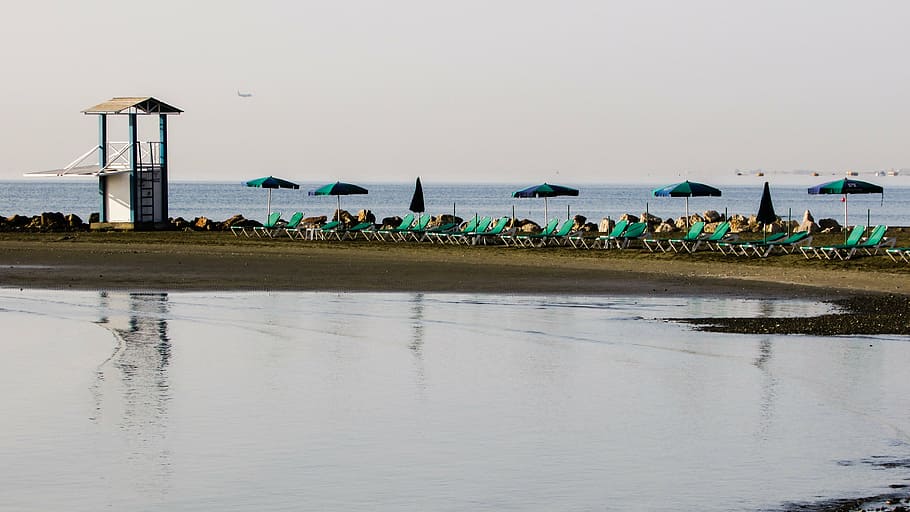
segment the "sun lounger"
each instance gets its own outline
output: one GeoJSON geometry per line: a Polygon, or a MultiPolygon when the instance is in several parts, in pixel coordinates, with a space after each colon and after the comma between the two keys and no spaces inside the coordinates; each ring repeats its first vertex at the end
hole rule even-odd
{"type": "Polygon", "coordinates": [[[693,224],[685,236],[681,238],[665,238],[661,239],[653,238],[650,239],[646,238],[642,240],[643,245],[651,252],[658,250],[665,252],[671,251],[678,252],[690,243],[694,243],[701,237],[705,224],[702,220],[693,224]]]}
{"type": "Polygon", "coordinates": [[[891,259],[895,262],[903,261],[905,263],[910,263],[910,247],[893,247],[885,249],[885,254],[891,259]]]}
{"type": "Polygon", "coordinates": [[[331,221],[318,228],[315,232],[315,238],[322,240],[325,240],[336,237],[335,233],[340,229],[343,229],[343,223],[339,221],[331,221]]]}
{"type": "Polygon", "coordinates": [[[364,221],[349,227],[347,227],[342,224],[337,226],[328,233],[327,232],[328,237],[341,241],[346,240],[354,240],[359,235],[363,235],[366,240],[368,231],[374,227],[373,222],[364,221]]]}
{"type": "Polygon", "coordinates": [[[537,241],[537,247],[554,245],[557,246],[563,246],[569,243],[568,237],[572,234],[575,224],[574,219],[568,219],[560,225],[558,230],[552,232],[551,234],[540,237],[537,241]]]}
{"type": "Polygon", "coordinates": [[[455,244],[467,244],[471,243],[476,233],[486,231],[492,222],[492,218],[488,216],[485,216],[481,218],[474,224],[473,229],[467,229],[470,225],[470,224],[463,230],[450,233],[444,239],[446,243],[455,244]]]}
{"type": "MultiPolygon", "coordinates": [[[[858,244],[854,252],[861,251],[866,255],[876,255],[880,249],[884,249],[886,247],[893,248],[896,242],[896,238],[884,236],[888,228],[884,225],[880,225],[875,227],[869,237],[858,244]]],[[[855,254],[850,254],[848,258],[853,256],[855,254]]]]}
{"type": "Polygon", "coordinates": [[[413,224],[403,229],[396,229],[391,231],[390,235],[390,239],[394,241],[403,242],[410,240],[418,241],[423,236],[428,225],[432,218],[429,214],[425,214],[418,217],[413,224]]]}
{"type": "Polygon", "coordinates": [[[738,235],[732,234],[730,232],[731,227],[729,223],[725,221],[717,225],[713,233],[707,236],[704,235],[697,240],[694,244],[686,244],[685,249],[691,253],[696,251],[700,248],[702,244],[710,250],[714,250],[715,245],[722,242],[732,241],[738,238],[738,235]]]}
{"type": "Polygon", "coordinates": [[[532,247],[538,240],[551,235],[557,228],[559,224],[558,218],[552,218],[540,233],[522,233],[516,234],[511,237],[502,237],[504,242],[508,239],[516,246],[532,247]]]}
{"type": "Polygon", "coordinates": [[[863,235],[865,231],[865,226],[861,225],[857,225],[853,229],[844,244],[840,244],[825,246],[812,246],[808,245],[798,248],[807,259],[811,257],[830,259],[840,251],[848,251],[855,248],[862,240],[863,235]]]}
{"type": "Polygon", "coordinates": [[[458,223],[450,222],[426,229],[423,234],[419,239],[419,241],[428,241],[433,242],[436,235],[438,234],[443,236],[456,230],[458,226],[458,223]]]}
{"type": "Polygon", "coordinates": [[[748,246],[756,244],[765,244],[769,242],[779,241],[787,237],[787,233],[783,232],[769,234],[762,239],[750,240],[735,240],[718,242],[713,244],[713,248],[719,252],[726,255],[749,256],[748,246]]]}
{"type": "Polygon", "coordinates": [[[788,237],[769,241],[757,241],[745,244],[739,246],[740,255],[747,256],[767,257],[776,251],[788,254],[794,251],[810,244],[812,239],[811,234],[807,231],[795,232],[788,237]]]}
{"type": "Polygon", "coordinates": [[[486,245],[492,240],[500,240],[500,237],[511,219],[510,217],[500,217],[495,224],[491,224],[487,230],[467,235],[471,239],[470,243],[474,245],[481,244],[486,245]]]}
{"type": "Polygon", "coordinates": [[[604,248],[614,247],[618,249],[625,249],[631,246],[632,242],[641,241],[647,237],[648,233],[647,229],[649,225],[644,221],[639,221],[628,226],[621,236],[616,237],[607,244],[604,245],[604,248]]]}
{"type": "Polygon", "coordinates": [[[261,226],[252,227],[232,226],[232,233],[236,236],[243,235],[250,238],[255,233],[257,229],[272,229],[280,222],[281,212],[272,212],[269,216],[265,224],[261,226]]]}
{"type": "Polygon", "coordinates": [[[457,225],[454,229],[436,230],[437,229],[429,230],[425,235],[425,239],[434,242],[447,243],[449,235],[452,235],[456,233],[464,233],[473,231],[481,219],[475,216],[468,221],[462,229],[457,229],[457,225]]]}
{"type": "Polygon", "coordinates": [[[579,233],[569,236],[568,240],[571,245],[576,248],[582,247],[586,249],[590,248],[594,248],[598,246],[605,247],[613,240],[624,232],[629,224],[629,220],[623,219],[615,224],[613,229],[606,235],[599,236],[594,238],[586,238],[583,233],[579,233]]]}
{"type": "Polygon", "coordinates": [[[392,237],[395,232],[405,229],[413,224],[414,220],[414,213],[409,213],[403,217],[400,223],[397,227],[389,229],[379,229],[371,231],[370,234],[375,241],[386,241],[392,237]]]}

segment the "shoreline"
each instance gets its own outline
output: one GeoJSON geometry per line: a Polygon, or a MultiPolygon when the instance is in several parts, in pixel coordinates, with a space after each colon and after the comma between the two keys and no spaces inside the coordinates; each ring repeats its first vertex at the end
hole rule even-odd
{"type": "Polygon", "coordinates": [[[702,329],[749,333],[794,334],[910,334],[910,267],[884,264],[882,255],[844,262],[805,261],[802,256],[786,255],[762,259],[737,258],[706,252],[691,254],[654,254],[636,250],[579,250],[561,247],[528,249],[401,243],[352,242],[305,242],[286,239],[243,240],[224,233],[176,232],[75,233],[71,234],[0,234],[0,287],[17,288],[144,291],[291,291],[618,295],[816,300],[830,303],[844,311],[813,319],[755,319],[707,318],[678,320],[702,329]]]}

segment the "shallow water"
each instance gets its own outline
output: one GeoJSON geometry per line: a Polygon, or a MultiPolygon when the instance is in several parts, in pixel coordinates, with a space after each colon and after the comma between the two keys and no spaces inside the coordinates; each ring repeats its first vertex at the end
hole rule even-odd
{"type": "Polygon", "coordinates": [[[905,337],[854,337],[752,336],[700,333],[658,318],[707,315],[809,315],[827,308],[806,302],[591,297],[481,296],[442,294],[221,293],[144,294],[0,290],[0,319],[3,325],[0,408],[0,510],[542,510],[770,510],[787,501],[880,493],[910,477],[906,468],[883,469],[875,463],[910,459],[910,344],[905,337]]]}

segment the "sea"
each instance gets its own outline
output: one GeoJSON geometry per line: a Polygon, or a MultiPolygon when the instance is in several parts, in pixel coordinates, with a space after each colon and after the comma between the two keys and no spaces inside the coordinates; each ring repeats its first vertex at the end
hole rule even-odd
{"type": "MultiPolygon", "coordinates": [[[[906,491],[910,481],[910,338],[903,336],[800,336],[706,333],[667,319],[714,316],[808,316],[831,312],[832,306],[814,301],[697,297],[411,293],[241,292],[149,292],[0,289],[0,512],[129,510],[156,511],[626,511],[792,511],[807,503],[906,491]]],[[[471,185],[423,183],[428,212],[489,215],[544,216],[543,200],[510,198],[518,184],[471,185]]],[[[647,210],[659,216],[680,216],[684,200],[651,197],[647,185],[584,185],[578,197],[550,199],[548,214],[577,213],[596,219],[647,210]]],[[[171,183],[171,215],[223,219],[239,213],[254,219],[265,216],[266,191],[228,183],[171,183]]],[[[94,183],[47,181],[0,182],[0,215],[61,211],[87,217],[96,198],[94,183]]],[[[895,186],[878,195],[849,197],[851,219],[907,226],[907,189],[895,186]]],[[[366,195],[341,197],[342,209],[371,209],[378,217],[405,213],[414,184],[375,183],[366,195]]],[[[812,196],[796,185],[771,187],[776,209],[838,218],[844,214],[840,197],[812,196]]],[[[757,208],[762,186],[724,186],[721,198],[693,198],[688,207],[748,214],[757,208]]],[[[311,197],[302,189],[273,191],[272,209],[329,215],[338,198],[311,197]]]]}
{"type": "MultiPolygon", "coordinates": [[[[514,216],[545,223],[544,218],[582,216],[597,224],[604,218],[616,219],[624,214],[640,215],[646,212],[664,219],[684,217],[687,213],[702,213],[710,209],[726,215],[740,214],[747,216],[757,213],[763,182],[754,179],[748,179],[717,187],[723,191],[720,197],[669,198],[652,196],[651,192],[656,184],[564,184],[579,189],[579,196],[548,198],[512,198],[512,193],[532,184],[506,183],[422,183],[427,214],[453,213],[463,219],[475,216],[514,216]]],[[[301,210],[307,216],[331,216],[340,200],[341,208],[355,213],[361,210],[369,210],[379,219],[407,214],[415,183],[357,183],[368,190],[369,194],[344,196],[309,196],[307,192],[325,183],[300,183],[300,189],[273,189],[269,200],[268,190],[243,186],[240,182],[170,182],[169,187],[169,216],[191,220],[199,216],[220,222],[240,213],[247,219],[264,220],[269,210],[282,212],[284,219],[301,210]]],[[[910,176],[878,177],[885,190],[884,194],[856,195],[843,196],[837,195],[808,195],[806,184],[789,181],[771,187],[773,204],[778,217],[800,221],[807,209],[816,220],[831,218],[843,224],[846,203],[849,225],[861,224],[899,226],[910,226],[910,176]]],[[[72,213],[87,221],[91,213],[99,211],[100,200],[96,180],[33,178],[28,180],[0,181],[0,215],[7,217],[15,214],[31,216],[47,212],[72,213]]]]}

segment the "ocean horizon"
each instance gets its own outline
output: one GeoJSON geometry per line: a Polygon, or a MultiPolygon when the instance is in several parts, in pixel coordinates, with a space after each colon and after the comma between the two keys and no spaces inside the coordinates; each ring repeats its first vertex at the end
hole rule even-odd
{"type": "MultiPolygon", "coordinates": [[[[659,185],[654,183],[598,184],[559,183],[579,189],[579,196],[544,199],[512,198],[511,193],[532,184],[504,183],[439,183],[423,181],[423,185],[427,214],[453,213],[463,218],[475,215],[514,216],[542,222],[545,216],[565,218],[579,214],[596,223],[607,217],[615,219],[625,214],[641,215],[644,211],[663,219],[683,217],[686,211],[685,198],[652,197],[651,191],[659,185]]],[[[169,186],[169,217],[191,219],[201,217],[222,221],[238,214],[250,219],[264,220],[267,208],[267,190],[242,186],[241,182],[211,181],[170,181],[169,186]]],[[[97,183],[93,180],[71,179],[29,179],[0,181],[0,215],[38,215],[44,212],[74,213],[87,221],[90,214],[99,210],[97,183]]],[[[884,194],[847,196],[848,224],[886,224],[890,226],[910,226],[910,183],[905,185],[905,176],[880,179],[885,189],[884,194]]],[[[806,210],[810,211],[816,221],[830,217],[843,225],[844,203],[839,195],[808,195],[804,177],[797,183],[770,184],[776,215],[784,219],[801,220],[806,210]]],[[[365,195],[341,196],[341,208],[354,213],[365,209],[372,211],[377,219],[405,214],[415,187],[413,182],[359,182],[370,191],[365,195]]],[[[757,211],[764,179],[749,177],[740,182],[717,186],[723,193],[721,197],[693,197],[687,202],[690,214],[712,210],[727,214],[752,215],[757,211]]],[[[282,189],[272,190],[270,210],[281,212],[286,219],[298,210],[308,216],[331,216],[336,206],[336,197],[308,196],[306,191],[321,186],[325,182],[300,182],[298,190],[282,189]]],[[[819,183],[828,177],[817,177],[819,183]]]]}

